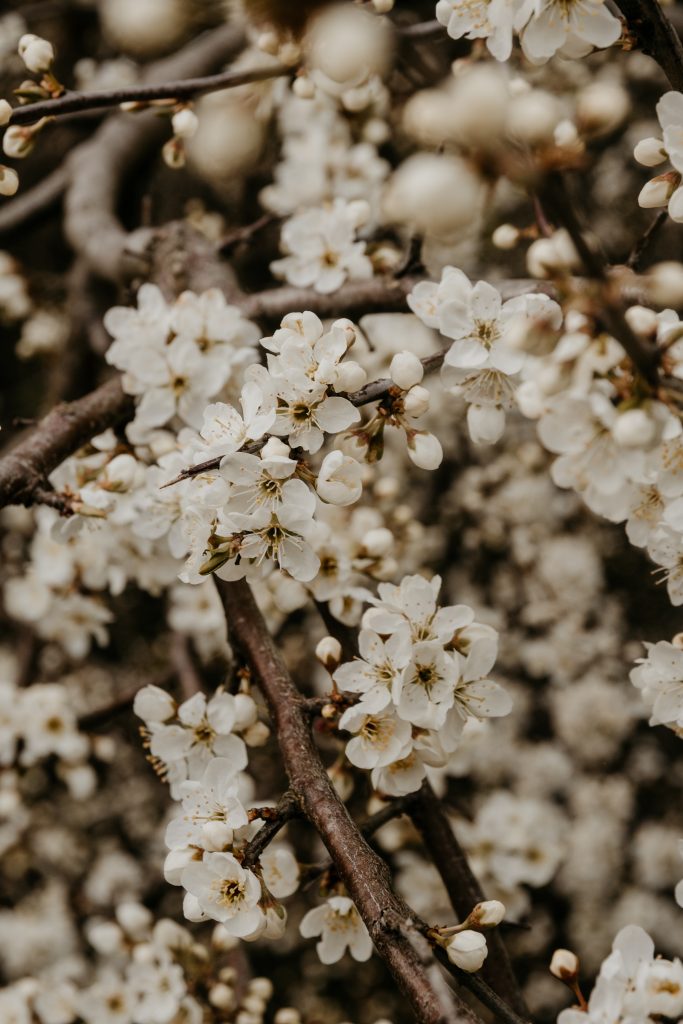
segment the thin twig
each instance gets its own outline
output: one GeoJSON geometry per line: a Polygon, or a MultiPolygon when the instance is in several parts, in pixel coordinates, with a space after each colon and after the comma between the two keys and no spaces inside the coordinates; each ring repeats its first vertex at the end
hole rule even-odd
{"type": "Polygon", "coordinates": [[[293,792],[287,791],[280,799],[276,807],[259,809],[264,818],[264,823],[246,847],[242,859],[243,868],[252,868],[266,848],[289,821],[301,815],[301,807],[299,801],[293,792]]]}
{"type": "Polygon", "coordinates": [[[665,209],[658,212],[650,223],[648,227],[635,244],[626,262],[626,266],[635,271],[640,270],[643,258],[649,246],[668,219],[668,211],[665,209]]]}
{"type": "Polygon", "coordinates": [[[41,101],[13,109],[9,124],[14,125],[26,125],[34,123],[44,117],[56,117],[70,113],[118,106],[124,103],[148,103],[160,100],[188,100],[205,93],[263,81],[292,74],[292,68],[277,64],[268,67],[237,71],[230,70],[217,74],[156,84],[142,84],[88,93],[68,92],[57,98],[41,101]]]}

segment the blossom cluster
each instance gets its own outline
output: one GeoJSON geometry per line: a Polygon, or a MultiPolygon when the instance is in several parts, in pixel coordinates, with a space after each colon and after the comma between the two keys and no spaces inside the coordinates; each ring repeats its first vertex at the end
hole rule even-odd
{"type": "Polygon", "coordinates": [[[438,577],[405,576],[399,585],[380,583],[377,597],[367,596],[373,606],[364,613],[359,640],[360,657],[337,668],[332,679],[342,691],[361,695],[359,701],[344,712],[339,721],[339,728],[355,734],[346,746],[346,756],[353,765],[370,771],[374,789],[395,797],[417,790],[424,778],[426,765],[443,766],[457,747],[467,719],[504,716],[512,707],[508,694],[487,676],[496,659],[497,635],[492,628],[474,621],[474,611],[465,605],[437,607],[437,600],[442,580],[438,577]]]}

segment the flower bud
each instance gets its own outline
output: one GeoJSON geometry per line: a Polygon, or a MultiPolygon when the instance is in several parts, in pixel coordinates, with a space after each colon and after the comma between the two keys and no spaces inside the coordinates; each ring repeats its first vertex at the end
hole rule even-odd
{"type": "Polygon", "coordinates": [[[393,9],[395,0],[372,0],[372,5],[377,14],[389,14],[393,9]]]}
{"type": "Polygon", "coordinates": [[[377,558],[381,558],[388,554],[394,547],[394,537],[390,530],[384,527],[379,527],[369,531],[365,536],[363,542],[363,549],[370,557],[377,558]]]}
{"type": "Polygon", "coordinates": [[[154,918],[148,908],[137,902],[131,901],[127,901],[118,905],[115,912],[117,920],[123,929],[131,936],[139,936],[145,932],[150,928],[154,918]]]}
{"type": "Polygon", "coordinates": [[[289,458],[290,454],[289,446],[279,438],[275,437],[270,437],[261,451],[261,459],[289,458]]]}
{"type": "Polygon", "coordinates": [[[439,441],[432,433],[417,431],[408,436],[408,455],[412,462],[419,468],[427,470],[434,470],[439,467],[443,459],[443,451],[439,441]]]}
{"type": "Polygon", "coordinates": [[[597,81],[580,90],[577,98],[576,111],[577,124],[582,134],[594,137],[606,134],[613,131],[621,125],[629,114],[631,104],[628,94],[621,86],[613,83],[597,81]]]}
{"type": "Polygon", "coordinates": [[[557,98],[549,93],[539,89],[534,89],[515,98],[510,105],[507,121],[507,134],[517,141],[530,146],[546,145],[554,142],[554,131],[562,116],[562,109],[557,98]]]}
{"type": "Polygon", "coordinates": [[[338,392],[352,393],[363,387],[367,381],[367,374],[363,367],[353,360],[345,360],[338,365],[334,388],[338,392]]]}
{"type": "Polygon", "coordinates": [[[208,994],[208,1000],[211,1005],[217,1009],[226,1011],[233,1008],[235,1001],[235,995],[234,990],[224,983],[220,982],[211,987],[208,994]]]}
{"type": "Polygon", "coordinates": [[[274,1024],[301,1024],[301,1016],[298,1010],[293,1007],[284,1007],[277,1011],[274,1017],[274,1024]]]}
{"type": "Polygon", "coordinates": [[[338,3],[321,12],[314,20],[306,38],[306,48],[310,65],[337,83],[359,83],[376,74],[382,76],[388,68],[391,51],[391,36],[387,25],[369,13],[354,6],[338,3]]]}
{"type": "Polygon", "coordinates": [[[159,687],[152,685],[148,685],[139,689],[134,698],[133,710],[136,715],[147,723],[160,723],[165,721],[175,714],[176,704],[171,695],[159,687]]]}
{"type": "Polygon", "coordinates": [[[321,466],[316,483],[316,490],[323,501],[340,506],[348,506],[358,501],[362,493],[362,465],[355,459],[338,450],[334,450],[325,457],[321,466]]]}
{"type": "Polygon", "coordinates": [[[656,313],[652,309],[638,305],[636,305],[628,308],[625,312],[625,318],[633,331],[638,334],[644,336],[652,336],[656,335],[658,327],[658,321],[656,313]]]}
{"type": "Polygon", "coordinates": [[[579,961],[577,956],[572,952],[566,949],[558,949],[554,951],[549,968],[551,973],[556,977],[563,981],[571,981],[577,978],[579,967],[579,961]]]}
{"type": "Polygon", "coordinates": [[[646,278],[648,295],[649,299],[659,306],[678,308],[683,305],[683,263],[676,261],[671,260],[658,263],[649,268],[646,278]]]}
{"type": "Polygon", "coordinates": [[[407,351],[397,353],[392,359],[390,366],[390,376],[393,382],[400,388],[407,391],[413,386],[420,383],[424,375],[424,368],[420,360],[414,353],[407,351]]]}
{"type": "Polygon", "coordinates": [[[241,731],[252,726],[257,720],[257,708],[256,703],[250,695],[243,693],[237,693],[234,699],[235,723],[234,727],[236,731],[241,731]]]}
{"type": "Polygon", "coordinates": [[[471,930],[464,930],[454,935],[448,942],[445,948],[449,959],[455,966],[469,973],[479,970],[483,964],[488,954],[486,939],[481,933],[471,930]]]}
{"type": "Polygon", "coordinates": [[[0,128],[8,123],[12,113],[12,107],[6,99],[0,99],[0,128]]]}
{"type": "Polygon", "coordinates": [[[21,159],[29,155],[35,144],[37,133],[34,127],[14,126],[10,125],[6,130],[3,137],[3,150],[6,156],[15,159],[21,159]]]}
{"type": "Polygon", "coordinates": [[[0,164],[0,195],[9,196],[16,194],[19,186],[19,178],[17,172],[12,168],[0,164]]]}
{"type": "Polygon", "coordinates": [[[267,1001],[271,999],[274,993],[274,985],[270,978],[261,976],[252,979],[249,983],[248,987],[249,991],[259,996],[262,1000],[267,1001]]]}
{"type": "Polygon", "coordinates": [[[172,118],[172,127],[174,135],[180,138],[190,138],[195,134],[198,126],[198,119],[195,113],[189,107],[184,107],[175,113],[172,118]]]}
{"type": "Polygon", "coordinates": [[[342,661],[342,652],[341,645],[337,639],[331,636],[326,636],[320,640],[315,649],[315,655],[319,662],[326,668],[328,672],[333,673],[342,661]]]}
{"type": "Polygon", "coordinates": [[[659,165],[667,160],[667,153],[662,140],[654,137],[649,137],[639,141],[634,148],[634,157],[637,162],[643,166],[652,167],[659,165]]]}
{"type": "Polygon", "coordinates": [[[50,42],[33,34],[24,34],[18,42],[18,53],[28,70],[34,73],[42,74],[48,72],[54,60],[54,50],[50,42]]]}
{"type": "Polygon", "coordinates": [[[270,730],[266,724],[262,722],[256,722],[243,733],[243,738],[246,744],[251,747],[257,747],[265,745],[269,738],[270,734],[270,730]]]}
{"type": "Polygon", "coordinates": [[[412,418],[417,419],[428,411],[431,397],[429,391],[425,388],[418,384],[413,386],[406,394],[403,401],[403,407],[405,414],[412,418]]]}
{"type": "Polygon", "coordinates": [[[485,186],[481,178],[467,162],[460,157],[422,152],[411,155],[401,163],[388,182],[383,201],[385,218],[391,223],[405,224],[420,233],[444,237],[453,235],[469,226],[481,216],[486,196],[485,186]]]}
{"type": "Polygon", "coordinates": [[[298,75],[295,79],[292,85],[292,89],[297,98],[309,100],[314,98],[316,93],[315,85],[310,78],[304,75],[298,75]]]}
{"type": "Polygon", "coordinates": [[[615,440],[621,447],[635,448],[647,445],[654,439],[656,431],[656,425],[643,409],[635,408],[627,411],[619,415],[612,429],[612,433],[615,440]]]}
{"type": "Polygon", "coordinates": [[[505,916],[506,910],[505,906],[500,900],[487,900],[477,904],[469,915],[467,920],[472,926],[485,927],[494,927],[501,923],[505,916]]]}
{"type": "Polygon", "coordinates": [[[641,207],[646,209],[663,207],[667,204],[671,196],[680,183],[680,175],[675,172],[668,172],[651,179],[641,190],[638,197],[638,203],[641,207]]]}
{"type": "Polygon", "coordinates": [[[201,922],[206,920],[207,916],[201,905],[196,897],[190,893],[186,891],[183,901],[183,911],[184,915],[189,921],[196,922],[201,922]]]}
{"type": "Polygon", "coordinates": [[[502,224],[495,229],[492,235],[492,242],[495,247],[502,250],[512,250],[517,245],[520,235],[519,229],[510,224],[502,224]]]}

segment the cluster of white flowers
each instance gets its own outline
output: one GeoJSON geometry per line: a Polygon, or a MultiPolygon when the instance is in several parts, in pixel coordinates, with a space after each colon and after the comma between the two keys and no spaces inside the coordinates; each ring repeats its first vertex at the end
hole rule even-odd
{"type": "Polygon", "coordinates": [[[243,318],[237,308],[228,305],[222,293],[212,289],[199,296],[186,291],[169,307],[157,286],[146,284],[139,290],[136,309],[116,306],[105,315],[104,325],[114,340],[106,352],[107,361],[123,372],[123,385],[128,394],[139,396],[135,418],[127,430],[129,438],[136,443],[143,443],[152,431],[178,419],[184,424],[199,428],[207,402],[232,386],[230,393],[238,392],[244,367],[257,359],[258,328],[243,318]]]}
{"type": "Polygon", "coordinates": [[[635,147],[634,154],[637,161],[647,167],[653,167],[663,163],[668,159],[675,170],[654,177],[642,189],[638,198],[639,205],[646,208],[668,207],[669,216],[676,222],[683,222],[683,189],[681,185],[681,176],[683,172],[683,145],[682,141],[683,117],[683,94],[672,91],[662,96],[657,105],[657,113],[662,132],[662,138],[649,137],[641,140],[635,147]]]}
{"type": "Polygon", "coordinates": [[[310,287],[322,294],[334,292],[346,281],[364,280],[373,276],[372,263],[367,255],[365,242],[356,240],[356,232],[369,219],[370,207],[365,200],[346,201],[337,197],[329,207],[311,208],[295,215],[284,223],[281,235],[281,246],[286,256],[271,263],[273,275],[297,287],[310,287]]]}
{"type": "Polygon", "coordinates": [[[664,1018],[675,1019],[683,1015],[683,963],[678,959],[671,961],[655,955],[655,944],[641,927],[630,925],[622,929],[615,937],[611,953],[601,966],[600,973],[586,1008],[564,1009],[558,1017],[558,1024],[608,1024],[624,1021],[638,1021],[644,1024],[664,1018]]]}
{"type": "Polygon", "coordinates": [[[683,738],[683,650],[675,637],[673,644],[663,640],[654,644],[646,643],[647,654],[631,672],[631,681],[640,690],[644,701],[651,712],[650,725],[667,725],[683,738]]]}
{"type": "Polygon", "coordinates": [[[134,710],[145,722],[144,731],[153,764],[170,784],[171,797],[180,802],[180,813],[171,820],[166,830],[167,855],[164,870],[166,880],[185,889],[184,914],[190,921],[215,920],[227,935],[247,939],[282,936],[287,915],[278,900],[298,890],[299,869],[291,850],[281,842],[269,845],[258,859],[258,874],[241,864],[248,841],[255,836],[259,825],[246,810],[253,797],[253,783],[244,770],[247,766],[247,746],[261,746],[269,736],[267,727],[258,721],[257,707],[251,695],[242,692],[234,695],[219,690],[209,701],[201,692],[178,706],[167,692],[155,686],[146,686],[136,694],[134,710]]]}
{"type": "Polygon", "coordinates": [[[453,267],[445,267],[440,283],[420,282],[408,297],[410,308],[426,324],[454,342],[445,354],[442,375],[444,386],[454,393],[462,395],[467,403],[467,423],[472,440],[478,443],[494,443],[501,437],[505,426],[505,412],[513,406],[515,393],[530,337],[550,345],[557,336],[562,322],[562,311],[555,301],[542,294],[526,294],[503,302],[500,293],[491,285],[481,280],[474,286],[462,271],[453,267]]]}
{"type": "Polygon", "coordinates": [[[568,57],[583,57],[595,47],[604,48],[613,45],[621,36],[621,23],[602,0],[494,0],[475,0],[471,3],[460,0],[438,0],[436,11],[437,18],[447,29],[452,38],[485,39],[490,52],[497,60],[506,61],[511,55],[514,33],[519,34],[522,50],[526,58],[535,64],[543,64],[556,53],[568,57]]]}
{"type": "Polygon", "coordinates": [[[116,920],[94,918],[86,923],[88,941],[98,959],[93,978],[86,982],[74,972],[51,973],[22,979],[0,991],[0,1015],[4,1021],[22,1023],[36,1020],[42,1024],[136,1024],[200,1024],[205,1018],[201,996],[208,996],[208,1003],[223,1013],[240,1011],[260,1021],[273,992],[272,982],[265,978],[253,978],[239,997],[235,968],[215,967],[209,962],[220,948],[216,939],[214,951],[195,941],[189,931],[166,917],[155,922],[150,910],[138,902],[121,902],[116,909],[116,920]]]}
{"type": "Polygon", "coordinates": [[[21,689],[9,681],[0,681],[0,765],[7,767],[18,762],[21,767],[29,767],[44,759],[53,756],[57,759],[59,776],[66,782],[75,797],[85,798],[91,795],[96,783],[95,775],[87,763],[91,748],[88,737],[80,731],[67,688],[58,683],[39,683],[21,689]]]}
{"type": "Polygon", "coordinates": [[[364,612],[359,640],[360,657],[344,664],[334,672],[333,679],[341,691],[360,694],[359,702],[347,709],[339,720],[339,728],[356,734],[346,745],[346,756],[353,765],[370,770],[374,789],[394,796],[416,791],[425,775],[425,765],[444,765],[457,746],[467,719],[503,716],[510,711],[511,701],[504,689],[486,677],[496,661],[497,635],[493,629],[475,621],[472,609],[464,605],[438,608],[437,601],[441,583],[440,577],[406,576],[399,585],[380,584],[378,597],[367,595],[373,607],[364,612]]]}

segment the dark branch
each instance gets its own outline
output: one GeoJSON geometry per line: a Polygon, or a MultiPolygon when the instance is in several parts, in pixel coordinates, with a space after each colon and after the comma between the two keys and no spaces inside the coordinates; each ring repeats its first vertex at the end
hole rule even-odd
{"type": "Polygon", "coordinates": [[[683,92],[683,45],[674,27],[656,0],[616,0],[617,5],[625,17],[630,30],[637,39],[644,53],[648,54],[659,64],[673,89],[683,92]]]}
{"type": "Polygon", "coordinates": [[[262,81],[291,74],[293,69],[278,65],[240,71],[229,70],[218,74],[156,84],[143,84],[88,93],[68,92],[55,99],[41,101],[25,106],[15,108],[10,119],[10,125],[25,125],[34,123],[43,117],[54,117],[75,112],[113,107],[126,103],[148,103],[161,100],[188,100],[205,93],[262,81]]]}
{"type": "MultiPolygon", "coordinates": [[[[446,812],[429,783],[425,781],[419,793],[415,795],[409,810],[411,818],[431,858],[441,877],[453,907],[460,920],[465,920],[475,905],[486,898],[453,831],[446,812]]],[[[505,945],[496,928],[486,934],[490,952],[482,970],[482,976],[496,993],[519,1013],[526,1014],[527,1010],[523,997],[515,978],[505,945]]]]}
{"type": "Polygon", "coordinates": [[[132,399],[122,391],[120,377],[115,377],[81,399],[56,406],[24,439],[19,441],[0,461],[0,507],[10,504],[34,504],[36,491],[43,489],[49,490],[48,476],[58,465],[84,445],[94,436],[124,420],[131,414],[133,407],[132,399]]]}
{"type": "Polygon", "coordinates": [[[287,791],[280,799],[275,808],[258,808],[254,817],[263,817],[264,823],[245,849],[242,861],[243,867],[250,868],[254,866],[263,852],[276,836],[289,821],[301,815],[300,803],[293,792],[287,791]]]}
{"type": "Polygon", "coordinates": [[[400,923],[410,919],[411,911],[392,890],[386,865],[365,841],[333,788],[312,738],[302,696],[293,683],[267,629],[247,582],[219,582],[218,586],[225,608],[231,637],[254,674],[268,704],[291,789],[296,795],[305,816],[317,830],[372,937],[378,952],[409,1002],[418,1021],[431,1024],[478,1021],[476,1015],[455,995],[456,1010],[448,1010],[440,1004],[425,968],[412,945],[400,931],[400,923]]]}

